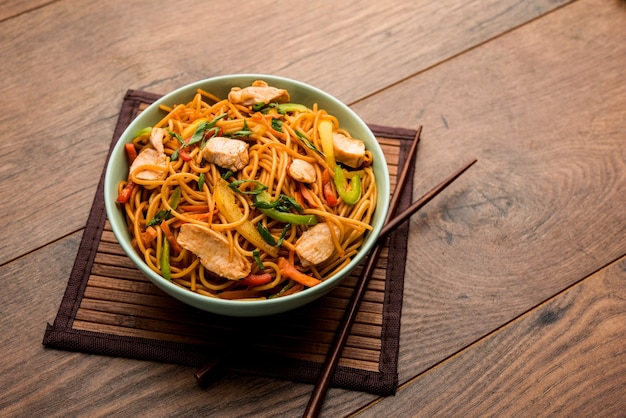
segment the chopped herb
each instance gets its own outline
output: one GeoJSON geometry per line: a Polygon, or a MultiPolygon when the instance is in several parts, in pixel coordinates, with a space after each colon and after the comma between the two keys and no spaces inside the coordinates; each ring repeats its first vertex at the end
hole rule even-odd
{"type": "Polygon", "coordinates": [[[221,119],[225,118],[228,115],[225,113],[216,117],[212,120],[208,122],[204,122],[199,125],[190,139],[187,145],[192,145],[201,142],[200,148],[204,148],[208,140],[217,134],[220,130],[214,125],[221,119]]]}
{"type": "Polygon", "coordinates": [[[258,249],[256,249],[253,251],[253,255],[255,262],[256,262],[258,267],[260,270],[264,270],[265,268],[262,261],[260,257],[260,253],[258,249]]]}
{"type": "Polygon", "coordinates": [[[291,224],[286,224],[283,228],[280,235],[279,239],[277,243],[277,246],[281,246],[284,239],[288,231],[291,228],[291,224]]]}
{"type": "Polygon", "coordinates": [[[281,120],[276,118],[272,118],[271,124],[272,128],[273,129],[278,132],[283,132],[282,126],[282,122],[281,120]]]}
{"type": "Polygon", "coordinates": [[[257,223],[257,229],[261,236],[268,244],[273,246],[277,246],[277,243],[273,236],[272,236],[270,232],[261,222],[257,223]]]}
{"type": "Polygon", "coordinates": [[[198,125],[196,129],[187,143],[187,145],[192,145],[199,142],[203,139],[205,130],[208,130],[207,125],[208,127],[209,122],[203,122],[198,125]]]}
{"type": "Polygon", "coordinates": [[[307,147],[325,158],[325,154],[321,151],[307,138],[305,134],[298,130],[295,131],[296,134],[301,140],[305,145],[307,147]]]}
{"type": "Polygon", "coordinates": [[[216,127],[214,127],[205,131],[203,135],[202,140],[200,144],[200,149],[203,149],[206,145],[207,142],[212,138],[218,135],[220,128],[216,127]]]}
{"type": "Polygon", "coordinates": [[[235,174],[234,173],[234,172],[230,170],[227,170],[222,176],[221,175],[222,179],[226,180],[235,174]]]}
{"type": "Polygon", "coordinates": [[[236,138],[247,137],[255,133],[254,132],[250,130],[250,129],[245,118],[244,121],[243,127],[241,130],[226,134],[224,135],[232,138],[236,138]]]}
{"type": "Polygon", "coordinates": [[[255,104],[252,107],[253,111],[258,112],[256,111],[260,111],[267,106],[266,105],[264,102],[260,102],[255,104]]]}
{"type": "Polygon", "coordinates": [[[167,133],[171,136],[175,138],[181,145],[185,145],[185,142],[183,138],[178,134],[174,132],[168,130],[167,133]]]}
{"type": "MultiPolygon", "coordinates": [[[[185,146],[185,142],[181,136],[180,135],[168,130],[167,133],[178,141],[181,145],[181,147],[185,146]]],[[[178,160],[180,147],[174,150],[174,151],[170,157],[171,161],[176,161],[178,160]]]]}
{"type": "Polygon", "coordinates": [[[169,210],[163,210],[154,215],[156,216],[146,223],[146,227],[157,225],[160,225],[164,220],[169,219],[171,215],[171,211],[169,210]]]}

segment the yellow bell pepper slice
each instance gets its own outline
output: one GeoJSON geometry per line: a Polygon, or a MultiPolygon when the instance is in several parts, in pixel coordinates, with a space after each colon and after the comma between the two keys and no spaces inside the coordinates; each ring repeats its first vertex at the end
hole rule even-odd
{"type": "MultiPolygon", "coordinates": [[[[220,212],[229,222],[234,223],[238,222],[242,219],[243,215],[240,208],[236,203],[236,198],[235,194],[230,188],[225,180],[220,179],[217,184],[215,190],[215,202],[217,207],[220,212]]],[[[270,245],[264,240],[253,223],[247,220],[235,228],[245,239],[258,248],[273,257],[278,256],[278,248],[270,245]]]]}
{"type": "Polygon", "coordinates": [[[333,130],[333,125],[331,121],[327,120],[321,120],[318,125],[318,131],[322,147],[322,151],[326,157],[326,161],[332,171],[334,171],[336,165],[334,149],[333,136],[332,134],[333,130]]]}

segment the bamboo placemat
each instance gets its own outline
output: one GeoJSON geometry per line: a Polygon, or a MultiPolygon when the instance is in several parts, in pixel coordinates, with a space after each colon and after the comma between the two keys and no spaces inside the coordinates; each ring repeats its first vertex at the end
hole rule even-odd
{"type": "MultiPolygon", "coordinates": [[[[134,267],[117,242],[106,219],[103,198],[103,175],[95,198],[64,297],[53,325],[48,324],[43,342],[46,347],[199,367],[225,351],[232,352],[234,358],[226,363],[227,369],[302,382],[315,382],[324,362],[325,357],[354,288],[359,269],[338,287],[317,301],[293,312],[262,318],[230,318],[204,312],[187,306],[168,296],[157,288],[134,267]]],[[[332,386],[384,395],[394,394],[397,386],[397,365],[408,226],[404,224],[388,239],[333,378],[332,386]]],[[[392,188],[404,162],[403,158],[416,135],[416,130],[371,125],[372,129],[384,150],[392,178],[392,188]]],[[[129,90],[125,95],[111,146],[115,144],[124,129],[137,114],[160,96],[143,91],[129,90]]],[[[412,188],[410,179],[401,201],[401,208],[410,205],[412,188]]]]}

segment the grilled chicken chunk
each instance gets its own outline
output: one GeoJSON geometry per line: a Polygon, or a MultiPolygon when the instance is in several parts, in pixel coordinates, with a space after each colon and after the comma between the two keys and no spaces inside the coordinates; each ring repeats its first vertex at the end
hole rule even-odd
{"type": "Polygon", "coordinates": [[[151,130],[150,137],[150,141],[152,145],[156,151],[162,154],[164,153],[163,139],[165,135],[165,130],[161,128],[154,128],[151,130]]]}
{"type": "Polygon", "coordinates": [[[285,90],[269,86],[266,82],[257,79],[251,86],[243,88],[235,87],[232,88],[228,96],[229,101],[235,104],[240,104],[246,106],[250,106],[259,103],[287,103],[290,99],[289,93],[285,90]]]}
{"type": "Polygon", "coordinates": [[[138,179],[147,180],[158,180],[164,178],[166,174],[165,168],[166,169],[168,165],[168,159],[165,154],[154,149],[146,147],[140,152],[131,165],[130,170],[129,168],[130,173],[135,173],[135,175],[138,179]],[[163,167],[164,170],[154,170],[147,168],[142,170],[142,166],[156,166],[163,167]]]}
{"type": "MultiPolygon", "coordinates": [[[[296,242],[295,247],[296,252],[305,268],[310,265],[317,265],[327,260],[333,253],[335,249],[331,234],[330,224],[326,222],[324,223],[319,223],[304,232],[296,242]]],[[[340,231],[336,225],[332,225],[334,233],[338,236],[340,231]]]]}
{"type": "Polygon", "coordinates": [[[153,128],[150,137],[150,141],[154,149],[145,147],[142,150],[135,159],[129,168],[129,172],[132,173],[138,170],[135,175],[138,179],[147,180],[156,180],[164,178],[166,174],[165,170],[139,169],[143,166],[157,166],[167,168],[168,162],[168,158],[164,152],[163,139],[166,132],[160,128],[153,128]]]}
{"type": "Polygon", "coordinates": [[[314,183],[316,180],[316,174],[315,167],[311,164],[306,161],[299,159],[294,159],[291,163],[288,168],[288,172],[291,177],[295,180],[304,183],[314,183]]]}
{"type": "Polygon", "coordinates": [[[242,255],[236,251],[232,251],[232,258],[228,242],[223,236],[209,228],[194,224],[183,224],[180,229],[177,239],[178,243],[184,248],[196,255],[200,260],[201,264],[208,270],[217,275],[230,280],[239,280],[249,275],[251,271],[251,266],[249,261],[242,255]]]}
{"type": "Polygon", "coordinates": [[[365,145],[361,140],[350,138],[340,133],[334,132],[333,135],[333,146],[336,160],[349,166],[354,168],[358,168],[362,165],[365,155],[365,145]]]}
{"type": "Polygon", "coordinates": [[[222,137],[212,137],[207,143],[202,151],[202,155],[204,159],[221,167],[234,171],[240,170],[246,166],[249,160],[248,149],[249,145],[245,141],[222,137]]]}

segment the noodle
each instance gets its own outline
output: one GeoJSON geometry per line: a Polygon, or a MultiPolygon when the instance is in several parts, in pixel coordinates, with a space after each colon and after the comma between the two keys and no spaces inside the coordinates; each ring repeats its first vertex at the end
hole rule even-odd
{"type": "MultiPolygon", "coordinates": [[[[160,107],[166,114],[157,124],[139,132],[132,143],[138,154],[129,171],[128,180],[119,184],[118,191],[135,247],[150,268],[180,286],[209,297],[246,300],[278,297],[307,289],[298,280],[298,275],[280,269],[286,259],[299,272],[321,282],[344,268],[357,253],[364,242],[364,233],[372,229],[371,222],[376,206],[376,180],[371,166],[372,154],[366,149],[357,168],[340,160],[330,162],[324,152],[325,141],[318,130],[320,123],[331,123],[333,132],[355,141],[348,132],[339,127],[339,120],[314,104],[310,109],[298,104],[281,110],[280,103],[293,104],[283,98],[250,105],[243,101],[219,98],[210,92],[199,89],[188,103],[160,107]],[[297,178],[300,174],[289,171],[295,159],[311,166],[308,175],[314,179],[297,178]],[[212,266],[216,263],[241,266],[243,273],[232,278],[212,266]],[[224,155],[214,150],[223,140],[226,147],[237,146],[246,151],[224,155]],[[311,256],[306,247],[319,245],[306,240],[324,240],[311,256]],[[338,183],[341,177],[347,178],[345,185],[338,183]],[[333,181],[337,174],[340,169],[344,174],[333,181]],[[147,159],[147,155],[156,155],[156,160],[147,159]],[[197,237],[206,237],[208,241],[198,241],[197,237]]],[[[263,82],[254,82],[253,86],[274,89],[263,82]]],[[[235,87],[230,94],[243,91],[235,87]]]]}

